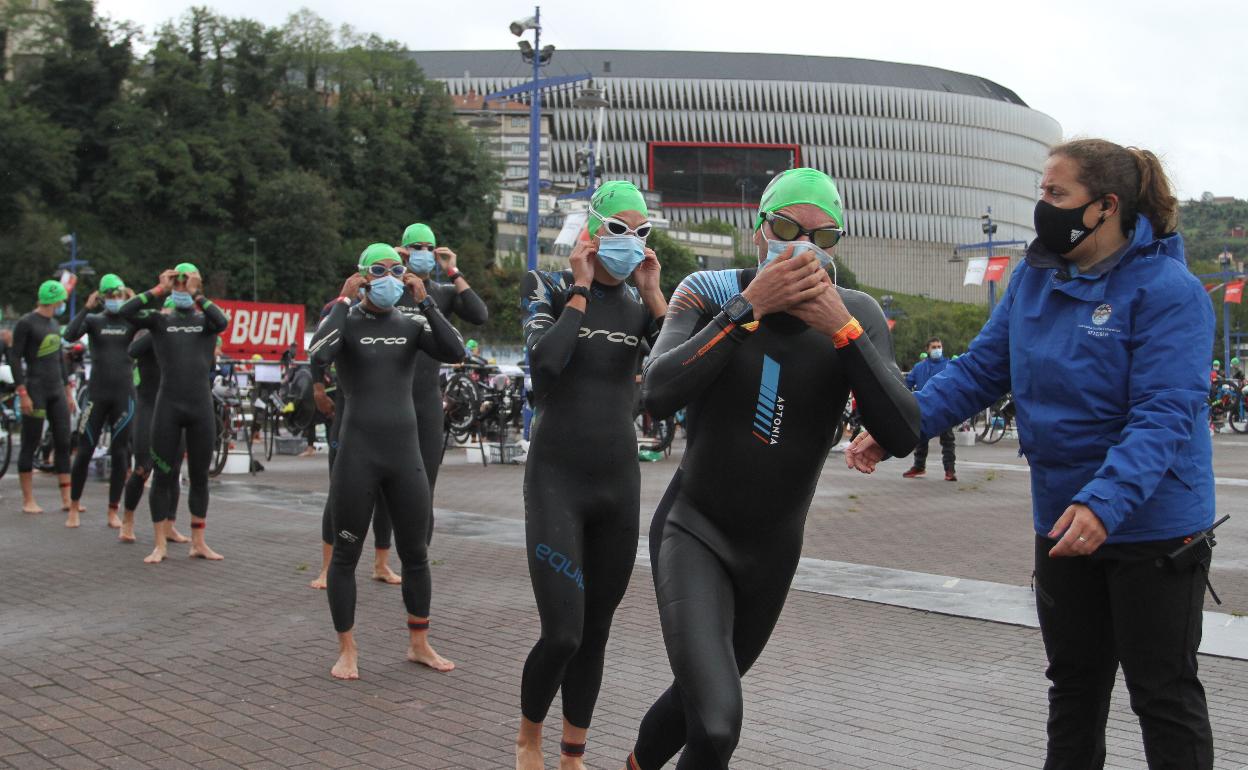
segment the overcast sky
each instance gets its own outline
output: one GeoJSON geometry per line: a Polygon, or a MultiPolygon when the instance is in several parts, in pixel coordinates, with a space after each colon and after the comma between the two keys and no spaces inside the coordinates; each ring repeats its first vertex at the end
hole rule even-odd
{"type": "MultiPolygon", "coordinates": [[[[543,40],[559,47],[757,52],[858,57],[928,65],[984,76],[1013,90],[1032,107],[1057,119],[1066,136],[1097,136],[1150,149],[1162,156],[1182,198],[1197,197],[1204,191],[1248,199],[1248,60],[1241,45],[1248,36],[1248,3],[1244,0],[1188,0],[1180,3],[1151,0],[1032,0],[1028,2],[968,0],[870,0],[853,3],[824,3],[811,0],[770,0],[766,2],[712,2],[708,0],[636,0],[612,3],[559,0],[543,4],[543,40]]],[[[197,3],[228,16],[247,16],[268,24],[281,24],[289,13],[306,6],[333,23],[382,34],[417,50],[498,49],[516,45],[506,26],[511,20],[532,14],[532,5],[502,0],[421,1],[409,3],[314,0],[258,3],[252,0],[97,0],[98,7],[112,19],[135,21],[149,31],[197,3]]],[[[552,73],[574,66],[556,57],[552,73]]]]}

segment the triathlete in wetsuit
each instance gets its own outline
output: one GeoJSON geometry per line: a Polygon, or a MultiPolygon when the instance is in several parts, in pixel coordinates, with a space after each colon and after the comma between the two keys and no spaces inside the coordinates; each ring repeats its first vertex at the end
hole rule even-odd
{"type": "Polygon", "coordinates": [[[864,422],[895,455],[910,453],[918,437],[918,410],[896,367],[884,314],[869,295],[834,287],[822,265],[841,234],[842,207],[832,179],[812,169],[793,169],[778,176],[763,193],[755,239],[764,268],[700,272],[687,277],[673,295],[668,318],[646,371],[643,398],[650,413],[659,418],[687,405],[689,439],[685,455],[651,525],[651,556],[664,640],[676,680],[644,717],[629,768],[659,768],[684,747],[678,768],[727,768],[740,734],[743,706],[740,678],[763,650],[783,606],[798,562],[807,512],[848,393],[855,392],[864,422]]]}
{"type": "Polygon", "coordinates": [[[131,294],[117,274],[108,273],[101,278],[98,291],[90,296],[84,308],[65,328],[64,339],[72,341],[88,335],[92,365],[88,386],[90,402],[85,411],[80,444],[71,470],[71,503],[67,526],[79,526],[80,504],[90,463],[97,443],[105,426],[109,426],[111,433],[109,452],[111,460],[107,518],[109,527],[120,528],[122,523],[118,513],[129,464],[130,438],[135,409],[133,367],[128,348],[137,328],[117,314],[131,294]]]}
{"type": "Polygon", "coordinates": [[[149,502],[154,528],[155,548],[144,562],[157,563],[166,558],[166,520],[173,518],[174,488],[177,484],[176,459],[185,443],[189,482],[188,505],[192,515],[190,557],[217,560],[224,558],[206,545],[204,531],[209,500],[208,473],[215,437],[215,425],[210,374],[214,361],[215,340],[229,324],[221,309],[201,294],[202,282],[197,268],[188,262],[161,273],[159,284],[124,304],[120,314],[151,333],[161,377],[152,423],[151,456],[155,471],[149,502]],[[160,307],[168,294],[175,304],[171,314],[141,312],[160,307]]]}
{"type": "MultiPolygon", "coordinates": [[[[427,294],[448,320],[456,315],[472,325],[483,325],[488,319],[488,309],[457,267],[457,255],[446,246],[438,247],[433,231],[426,224],[416,223],[405,229],[399,253],[407,255],[409,269],[424,281],[427,294]],[[447,276],[448,283],[434,282],[430,276],[435,266],[440,266],[447,276]]],[[[439,377],[440,363],[424,353],[419,353],[413,392],[413,398],[416,406],[422,456],[432,495],[435,488],[444,448],[444,408],[439,377]]],[[[406,292],[397,307],[407,315],[418,312],[411,294],[406,292]]],[[[430,539],[434,521],[430,518],[430,539]]]]}
{"type": "MultiPolygon", "coordinates": [[[[332,369],[310,357],[309,362],[313,380],[313,392],[318,411],[330,421],[327,428],[328,463],[331,476],[338,452],[339,440],[344,404],[343,389],[335,385],[332,389],[332,397],[327,390],[327,373],[332,369]]],[[[388,566],[388,557],[392,544],[392,528],[389,515],[380,502],[374,511],[372,525],[375,554],[372,579],[392,585],[401,585],[401,577],[388,566]]],[[[309,583],[310,587],[322,590],[327,588],[329,571],[333,548],[334,532],[330,502],[327,498],[322,515],[322,569],[316,578],[309,583]]],[[[321,318],[322,322],[337,303],[337,299],[324,307],[321,318]]]]}
{"type": "MultiPolygon", "coordinates": [[[[126,483],[124,495],[122,527],[118,537],[121,542],[132,543],[136,541],[133,527],[135,511],[141,499],[152,465],[151,451],[152,423],[160,382],[160,372],[150,332],[140,329],[128,349],[129,356],[135,360],[136,404],[133,436],[134,469],[126,483]]],[[[167,542],[186,543],[191,541],[174,528],[178,498],[180,493],[179,483],[171,487],[173,499],[166,509],[172,512],[165,521],[167,542]]],[[[173,477],[178,480],[185,447],[184,440],[171,462],[173,477]]],[[[173,303],[170,298],[165,304],[166,309],[172,309],[173,303]]]]}
{"type": "Polygon", "coordinates": [[[311,357],[323,367],[335,362],[344,399],[339,449],[333,470],[329,496],[335,537],[328,579],[328,595],[334,626],[339,635],[340,655],[331,673],[341,679],[358,679],[358,652],[353,635],[356,590],[354,574],[377,499],[382,495],[388,500],[396,544],[402,564],[402,591],[410,634],[409,659],[445,672],[455,666],[428,646],[428,623],[431,589],[426,540],[431,505],[427,478],[422,469],[414,406],[410,397],[418,350],[424,350],[436,359],[451,362],[463,359],[461,340],[424,292],[423,283],[407,271],[396,251],[386,244],[372,244],[361,254],[359,272],[346,279],[340,298],[318,328],[310,349],[311,357]],[[404,290],[415,292],[426,320],[423,324],[392,309],[404,290]],[[365,297],[356,308],[350,304],[367,285],[365,297]]]}
{"type": "Polygon", "coordinates": [[[25,513],[42,513],[33,494],[33,458],[42,436],[44,419],[48,421],[53,436],[56,471],[61,492],[63,510],[68,512],[70,507],[70,414],[73,408],[72,394],[69,390],[62,351],[61,324],[54,318],[64,310],[67,291],[59,281],[49,280],[39,286],[37,307],[18,321],[13,332],[13,344],[9,351],[9,359],[22,414],[21,444],[18,459],[18,469],[25,513]]]}
{"type": "Polygon", "coordinates": [[[571,270],[558,273],[529,272],[520,287],[524,329],[534,385],[535,411],[524,483],[529,570],[541,621],[541,637],[525,661],[521,691],[522,718],[517,739],[517,769],[542,768],[541,727],[555,694],[562,688],[564,718],[561,767],[579,769],[602,675],[605,649],[613,615],[626,590],[635,560],[639,514],[640,476],[633,423],[636,400],[635,373],[644,350],[654,343],[667,307],[659,285],[660,263],[644,241],[651,228],[644,199],[632,183],[618,181],[605,183],[593,196],[587,232],[596,236],[579,242],[570,257],[571,270]],[[633,274],[637,289],[623,282],[633,274]]]}

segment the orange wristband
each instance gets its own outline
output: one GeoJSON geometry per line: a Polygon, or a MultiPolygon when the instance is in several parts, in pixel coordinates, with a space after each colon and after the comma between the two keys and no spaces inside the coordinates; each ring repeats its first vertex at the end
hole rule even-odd
{"type": "Polygon", "coordinates": [[[833,334],[834,346],[838,349],[848,346],[850,342],[862,335],[863,329],[857,319],[851,317],[851,320],[833,334]]]}

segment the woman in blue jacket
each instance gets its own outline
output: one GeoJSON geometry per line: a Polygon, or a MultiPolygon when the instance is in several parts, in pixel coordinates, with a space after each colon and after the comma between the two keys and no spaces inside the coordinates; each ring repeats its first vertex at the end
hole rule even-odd
{"type": "MultiPolygon", "coordinates": [[[[1101,768],[1105,759],[1105,726],[1117,669],[1121,663],[1150,767],[1212,768],[1213,748],[1205,696],[1196,671],[1210,549],[1202,538],[1195,562],[1182,567],[1164,557],[1212,524],[1215,510],[1207,397],[1207,362],[1214,332],[1214,312],[1201,284],[1186,267],[1182,238],[1175,232],[1177,203],[1156,155],[1093,138],[1065,143],[1050,151],[1035,212],[1036,238],[1012,276],[1004,298],[968,351],[917,394],[925,440],[1014,391],[1020,445],[1031,466],[1037,610],[1049,664],[1048,768],[1101,768]]],[[[849,466],[869,473],[885,453],[864,433],[846,454],[849,466]]]]}

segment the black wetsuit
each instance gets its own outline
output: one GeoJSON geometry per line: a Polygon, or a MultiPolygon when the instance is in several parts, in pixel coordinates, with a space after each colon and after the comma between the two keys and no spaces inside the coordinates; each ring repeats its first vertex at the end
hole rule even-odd
{"type": "MultiPolygon", "coordinates": [[[[416,406],[422,456],[432,496],[442,459],[445,438],[444,427],[444,409],[439,375],[441,363],[423,353],[418,353],[416,373],[413,388],[413,398],[416,406]]],[[[459,293],[454,285],[425,280],[425,289],[447,320],[456,315],[472,325],[483,325],[488,319],[488,310],[484,303],[471,288],[459,293]]],[[[396,307],[406,314],[419,313],[411,293],[405,292],[396,307]]],[[[430,519],[430,537],[434,522],[430,519]]]]}
{"type": "Polygon", "coordinates": [[[624,595],[635,561],[639,522],[640,477],[633,420],[636,401],[635,373],[644,347],[656,339],[661,325],[641,302],[635,289],[625,284],[609,287],[594,282],[585,313],[566,307],[565,292],[573,281],[571,271],[559,273],[528,272],[521,285],[521,302],[535,396],[535,411],[524,484],[529,571],[541,620],[541,636],[524,665],[521,694],[522,713],[527,720],[542,723],[557,691],[562,687],[564,716],[575,726],[588,728],[601,682],[604,654],[613,613],[624,595]]]}
{"type": "Polygon", "coordinates": [[[33,415],[22,415],[21,444],[18,460],[18,472],[25,473],[32,472],[34,455],[42,436],[44,419],[48,421],[53,437],[55,456],[54,469],[57,474],[68,474],[70,470],[70,447],[71,439],[69,407],[66,392],[67,375],[62,352],[61,324],[54,318],[47,318],[33,311],[20,319],[13,330],[13,344],[9,356],[15,387],[25,385],[34,409],[33,415]]]}
{"type": "Polygon", "coordinates": [[[651,558],[664,638],[675,681],[644,717],[635,749],[636,762],[645,769],[660,767],[685,746],[678,768],[726,768],[739,737],[743,708],[740,679],[764,648],[781,611],[800,556],[806,515],[849,390],[855,392],[866,429],[892,454],[906,455],[918,439],[918,409],[895,364],[885,317],[876,302],[866,294],[838,288],[845,305],[864,327],[863,335],[839,350],[828,337],[788,314],[768,314],[753,333],[730,323],[720,306],[748,285],[757,269],[694,273],[674,292],[665,326],[646,371],[642,397],[652,416],[664,417],[687,405],[688,444],[681,465],[655,515],[650,532],[651,558]]]}
{"type": "Polygon", "coordinates": [[[136,331],[133,324],[114,313],[90,313],[85,309],[66,326],[63,338],[72,341],[88,335],[92,365],[88,386],[90,399],[83,416],[80,445],[71,472],[71,500],[78,501],[82,497],[89,465],[102,431],[106,425],[112,430],[109,451],[111,461],[108,503],[110,508],[116,508],[121,501],[129,465],[130,437],[136,404],[132,361],[127,351],[136,331]]]}
{"type": "Polygon", "coordinates": [[[136,296],[124,305],[119,314],[150,332],[161,375],[152,421],[150,454],[155,471],[149,502],[153,523],[173,518],[177,483],[177,459],[184,445],[187,457],[189,485],[188,506],[193,518],[206,518],[209,501],[208,474],[215,438],[215,420],[210,374],[214,364],[216,337],[229,323],[219,307],[204,298],[202,304],[189,310],[174,309],[170,314],[141,311],[158,307],[164,300],[148,291],[136,296]]]}
{"type": "Polygon", "coordinates": [[[431,504],[428,483],[421,464],[415,410],[410,396],[418,351],[423,350],[438,360],[457,361],[465,354],[458,336],[440,313],[430,307],[423,324],[394,311],[375,314],[360,306],[351,308],[339,300],[319,326],[309,351],[321,368],[335,362],[343,401],[338,453],[333,467],[329,498],[334,532],[333,553],[328,574],[328,597],[335,629],[341,633],[353,628],[356,591],[354,574],[377,499],[383,495],[389,502],[397,550],[401,559],[402,594],[409,615],[428,618],[431,593],[426,540],[431,504]]]}
{"type": "MultiPolygon", "coordinates": [[[[334,406],[334,417],[328,424],[326,434],[328,448],[327,457],[331,478],[339,447],[339,438],[345,401],[343,390],[336,382],[330,391],[327,387],[327,395],[331,395],[334,406]]],[[[379,503],[373,514],[372,528],[376,550],[389,550],[392,546],[392,526],[384,505],[379,503]]],[[[333,517],[331,511],[330,501],[327,497],[322,516],[322,544],[333,546],[334,538],[333,517]]],[[[309,361],[314,385],[318,382],[325,383],[330,367],[309,356],[309,361]]],[[[335,300],[324,307],[321,316],[321,323],[337,303],[335,300]]]]}
{"type": "MultiPolygon", "coordinates": [[[[140,502],[147,478],[152,468],[151,447],[153,417],[161,379],[151,334],[145,330],[139,330],[128,349],[128,355],[135,360],[136,404],[133,432],[134,471],[126,482],[124,498],[124,511],[134,511],[140,502]]],[[[177,500],[181,490],[177,481],[184,452],[184,441],[170,462],[173,467],[172,501],[168,506],[170,520],[176,519],[177,500]]]]}

